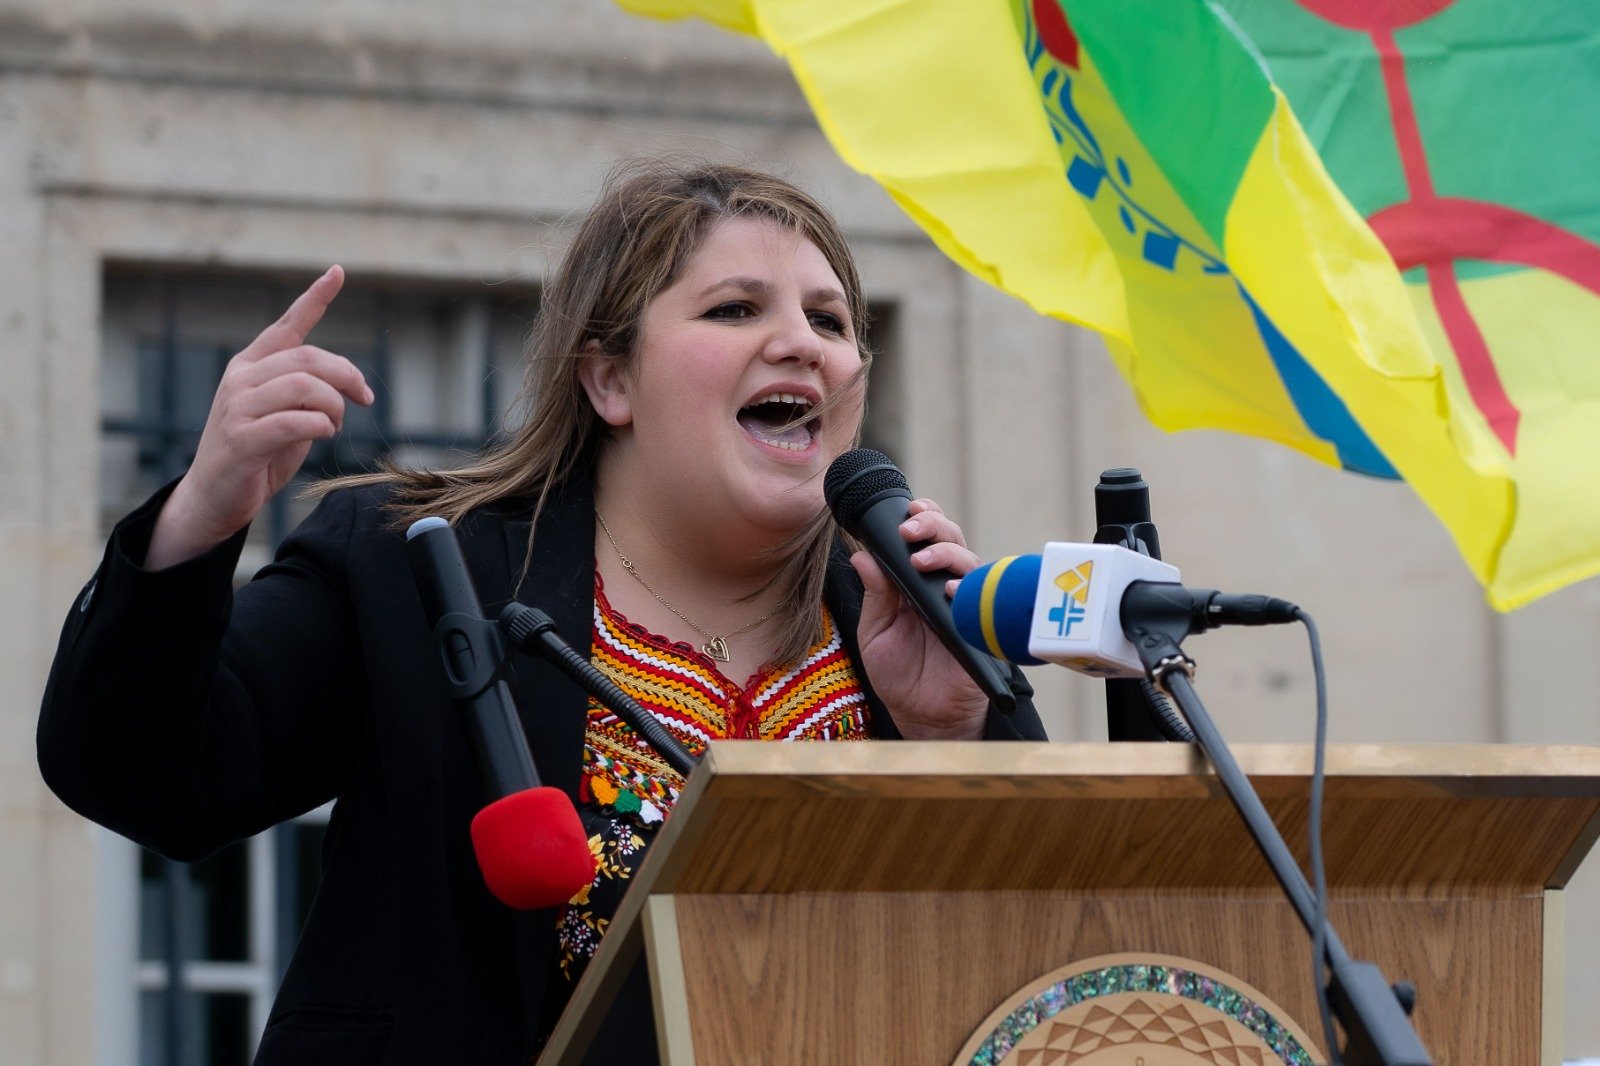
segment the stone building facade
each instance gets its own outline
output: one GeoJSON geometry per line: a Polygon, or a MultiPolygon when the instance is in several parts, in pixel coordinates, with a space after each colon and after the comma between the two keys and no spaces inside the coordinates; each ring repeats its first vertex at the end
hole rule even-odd
{"type": "MultiPolygon", "coordinates": [[[[95,565],[108,523],[167,473],[203,408],[216,361],[275,315],[275,301],[333,261],[348,269],[352,290],[317,339],[381,369],[389,397],[366,439],[406,445],[425,459],[482,437],[515,388],[517,338],[543,274],[613,160],[677,151],[751,162],[798,178],[835,208],[856,246],[879,321],[870,436],[900,459],[917,491],[941,499],[985,557],[1093,534],[1092,485],[1102,467],[1137,465],[1150,481],[1167,556],[1197,585],[1282,594],[1314,612],[1327,642],[1335,741],[1600,743],[1600,586],[1586,583],[1508,617],[1491,613],[1440,526],[1404,487],[1340,474],[1268,444],[1203,432],[1168,438],[1147,426],[1093,336],[1033,314],[952,267],[878,189],[835,159],[783,67],[759,45],[703,26],[631,19],[603,0],[551,5],[514,0],[280,0],[276,4],[186,0],[0,0],[0,566],[0,956],[0,1062],[23,1064],[135,1063],[233,1055],[258,1027],[282,962],[318,823],[247,845],[231,863],[187,881],[61,807],[38,778],[31,736],[59,622],[95,565]],[[200,956],[175,1007],[162,957],[177,935],[200,956]],[[193,930],[173,932],[174,892],[204,913],[193,930]],[[194,1047],[168,1048],[174,1018],[194,1047]]],[[[1219,633],[1195,649],[1214,711],[1232,741],[1307,741],[1312,734],[1312,678],[1299,632],[1219,633]]],[[[1600,859],[1580,873],[1568,904],[1566,1054],[1600,1056],[1600,1017],[1579,1007],[1600,997],[1600,859]]],[[[1097,683],[1040,669],[1040,702],[1054,738],[1091,741],[1105,735],[1097,683]]],[[[246,562],[264,559],[271,538],[263,531],[246,562]]]]}

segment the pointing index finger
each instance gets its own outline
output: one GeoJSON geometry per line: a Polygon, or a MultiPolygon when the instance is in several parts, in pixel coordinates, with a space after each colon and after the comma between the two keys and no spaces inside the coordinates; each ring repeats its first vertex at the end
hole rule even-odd
{"type": "Polygon", "coordinates": [[[333,265],[295,300],[279,319],[264,330],[242,353],[253,359],[258,359],[275,352],[300,345],[323,316],[342,287],[345,273],[339,265],[333,265]]]}

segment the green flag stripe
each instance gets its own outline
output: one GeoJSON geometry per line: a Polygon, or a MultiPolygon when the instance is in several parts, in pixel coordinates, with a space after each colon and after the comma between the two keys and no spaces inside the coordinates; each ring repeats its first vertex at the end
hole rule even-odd
{"type": "Polygon", "coordinates": [[[1274,95],[1257,60],[1205,0],[1061,0],[1067,18],[1129,124],[1217,246],[1223,247],[1227,213],[1240,179],[1274,107],[1274,95]]]}
{"type": "MultiPolygon", "coordinates": [[[[1462,1],[1396,32],[1436,193],[1511,207],[1556,223],[1593,241],[1600,241],[1600,209],[1591,190],[1600,167],[1600,139],[1591,101],[1600,98],[1600,4],[1558,0],[1462,1]]],[[[1277,0],[1220,0],[1266,57],[1273,79],[1285,93],[1333,178],[1363,217],[1407,198],[1378,56],[1369,34],[1332,25],[1296,4],[1277,0]]]]}

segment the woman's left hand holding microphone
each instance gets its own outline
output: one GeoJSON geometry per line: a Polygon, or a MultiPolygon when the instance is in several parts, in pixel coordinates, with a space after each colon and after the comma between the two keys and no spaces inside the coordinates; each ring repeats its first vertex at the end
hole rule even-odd
{"type": "MultiPolygon", "coordinates": [[[[901,733],[906,739],[981,739],[989,700],[903,598],[871,555],[862,550],[850,559],[862,579],[865,590],[858,631],[862,663],[878,696],[890,710],[901,733]]],[[[912,555],[912,565],[921,572],[946,570],[962,578],[982,561],[966,547],[961,528],[931,499],[911,501],[908,518],[899,529],[908,543],[930,542],[912,555]]]]}
{"type": "Polygon", "coordinates": [[[343,286],[343,269],[334,265],[293,302],[284,315],[229,361],[215,395],[193,462],[168,498],[156,523],[143,565],[148,570],[160,570],[198,556],[247,526],[275,493],[295,475],[314,441],[334,436],[343,424],[346,400],[369,406],[375,397],[358,368],[346,358],[303,343],[343,286]]]}

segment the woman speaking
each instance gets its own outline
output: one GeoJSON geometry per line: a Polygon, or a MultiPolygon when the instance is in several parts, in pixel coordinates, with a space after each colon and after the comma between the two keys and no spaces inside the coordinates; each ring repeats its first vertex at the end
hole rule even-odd
{"type": "MultiPolygon", "coordinates": [[[[346,405],[374,398],[355,365],[306,341],[344,281],[334,266],[227,366],[190,470],[115,527],[99,570],[71,610],[48,683],[37,738],[45,780],[74,810],[163,854],[189,861],[334,799],[322,883],[261,1041],[257,1062],[529,1062],[554,1024],[683,781],[627,727],[550,666],[514,653],[512,687],[541,779],[572,796],[597,863],[594,881],[557,910],[513,912],[490,896],[475,864],[467,827],[483,801],[468,740],[454,715],[404,551],[404,528],[418,516],[441,515],[454,526],[488,614],[516,598],[549,613],[570,642],[696,753],[710,740],[1042,739],[1025,684],[1017,713],[1002,717],[919,621],[867,553],[847,553],[823,502],[823,472],[860,434],[869,355],[859,338],[866,312],[855,264],[833,218],[794,185],[763,173],[722,165],[641,163],[614,173],[546,288],[531,339],[521,426],[467,467],[434,473],[391,470],[325,484],[318,507],[252,582],[234,592],[232,576],[249,523],[297,470],[312,442],[338,432],[346,405]]],[[[957,525],[931,500],[913,501],[903,531],[918,569],[967,573],[977,564],[957,525]]],[[[626,988],[598,1045],[613,1062],[653,1060],[649,1004],[636,981],[626,988]]]]}

